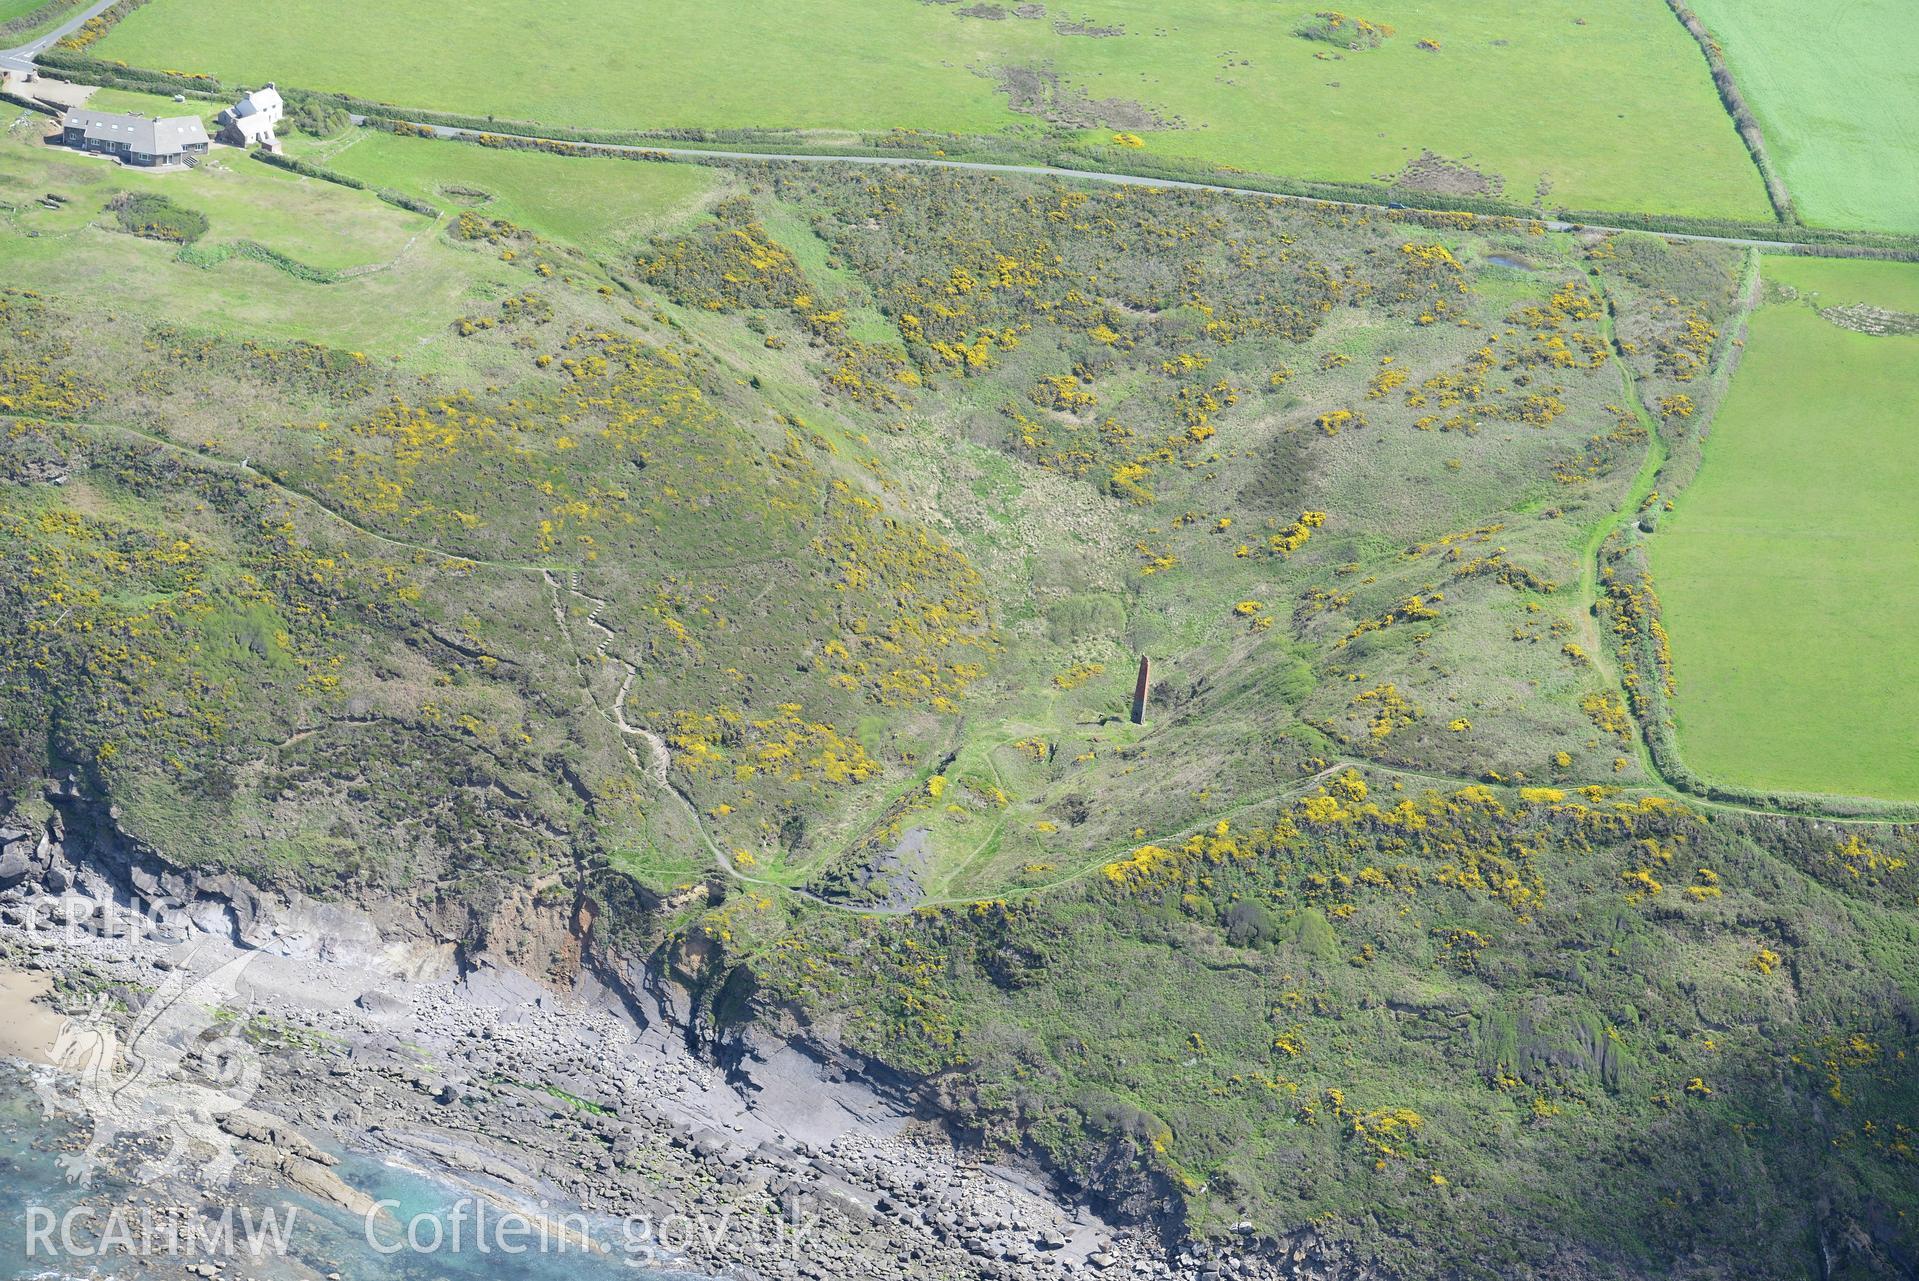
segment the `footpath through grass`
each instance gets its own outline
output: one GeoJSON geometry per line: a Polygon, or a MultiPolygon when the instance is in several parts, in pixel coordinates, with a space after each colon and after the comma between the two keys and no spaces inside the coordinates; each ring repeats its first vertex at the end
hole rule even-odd
{"type": "Polygon", "coordinates": [[[1309,179],[1392,177],[1429,151],[1451,163],[1423,170],[1433,189],[1653,213],[1768,218],[1764,189],[1714,91],[1696,46],[1660,0],[1473,0],[1384,0],[1359,15],[1397,30],[1381,47],[1353,50],[1296,34],[1314,19],[1315,4],[1248,5],[1239,0],[1107,0],[1086,15],[1059,5],[1025,18],[1010,4],[953,6],[909,0],[651,0],[646,5],[580,0],[561,14],[532,0],[477,0],[451,7],[410,0],[357,8],[348,22],[330,0],[285,0],[264,25],[241,0],[155,0],[125,19],[95,52],[139,66],[210,71],[232,85],[272,80],[411,106],[554,124],[616,128],[918,129],[980,134],[1056,121],[1100,143],[1131,133],[1147,151],[1309,179]]]}
{"type": "Polygon", "coordinates": [[[1650,546],[1675,659],[1680,747],[1687,763],[1704,777],[1750,787],[1909,800],[1919,798],[1919,757],[1912,749],[1919,712],[1919,631],[1919,504],[1919,439],[1912,430],[1919,419],[1919,335],[1879,336],[1845,329],[1819,311],[1863,302],[1893,311],[1919,312],[1919,266],[1770,258],[1763,264],[1770,299],[1754,316],[1743,361],[1707,444],[1704,467],[1650,546]]]}
{"type": "Polygon", "coordinates": [[[1919,233],[1919,147],[1914,146],[1914,122],[1919,120],[1919,15],[1908,0],[1857,0],[1811,7],[1788,0],[1691,0],[1694,8],[1720,42],[1740,88],[1758,117],[1803,218],[1816,225],[1919,233]]]}

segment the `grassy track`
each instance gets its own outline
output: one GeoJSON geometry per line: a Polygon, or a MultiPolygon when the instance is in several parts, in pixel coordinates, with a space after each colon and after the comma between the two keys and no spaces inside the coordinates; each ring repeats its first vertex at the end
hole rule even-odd
{"type": "MultiPolygon", "coordinates": [[[[1053,68],[1066,96],[1139,104],[1168,125],[1140,131],[1151,150],[1321,180],[1395,173],[1426,148],[1503,178],[1506,195],[1529,201],[1544,181],[1549,199],[1584,207],[1767,217],[1763,189],[1715,95],[1693,43],[1659,0],[1625,0],[1599,7],[1568,0],[1477,0],[1469,6],[1426,0],[1390,0],[1365,12],[1401,33],[1380,49],[1350,53],[1293,34],[1314,5],[1248,6],[1237,0],[1183,0],[1175,12],[1147,0],[1109,0],[1090,15],[1111,36],[1062,35],[1063,8],[1038,19],[984,20],[913,0],[775,0],[771,3],[583,0],[560,16],[531,0],[480,0],[450,8],[410,0],[360,9],[346,22],[327,0],[289,0],[263,25],[237,0],[157,0],[124,20],[99,51],[138,65],[208,70],[233,83],[277,80],[428,108],[605,127],[786,126],[814,129],[916,128],[984,133],[1039,120],[1012,112],[996,84],[1000,68],[1053,68]]],[[[1095,104],[1102,142],[1129,113],[1095,104]]]]}
{"type": "Polygon", "coordinates": [[[1812,8],[1785,0],[1693,0],[1693,7],[1716,35],[1752,109],[1758,115],[1803,218],[1814,224],[1919,232],[1919,150],[1912,147],[1912,122],[1919,117],[1919,22],[1908,0],[1858,0],[1812,8]]]}
{"type": "MultiPolygon", "coordinates": [[[[1610,303],[1602,324],[1607,346],[1621,357],[1613,362],[1619,370],[1623,402],[1647,433],[1647,453],[1618,507],[1594,524],[1581,551],[1580,602],[1588,620],[1597,620],[1596,602],[1600,550],[1606,539],[1632,519],[1653,489],[1670,453],[1665,437],[1647,409],[1627,361],[1622,357],[1610,303]]],[[[1611,686],[1620,683],[1612,646],[1597,632],[1595,623],[1585,636],[1611,686]]],[[[1634,727],[1633,748],[1648,776],[1658,776],[1642,727],[1634,727]]],[[[1601,272],[1591,273],[1597,290],[1604,296],[1605,283],[1601,272]]]]}
{"type": "Polygon", "coordinates": [[[397,189],[451,211],[468,206],[597,253],[617,252],[697,211],[721,179],[715,171],[695,166],[568,158],[533,152],[497,150],[471,145],[451,147],[423,140],[355,130],[324,162],[330,167],[375,186],[397,189]]]}
{"type": "Polygon", "coordinates": [[[1919,336],[1871,336],[1839,328],[1814,309],[1864,301],[1895,310],[1919,309],[1919,267],[1768,258],[1766,278],[1799,291],[1799,301],[1771,301],[1755,314],[1742,364],[1708,442],[1704,467],[1651,547],[1677,670],[1680,743],[1688,764],[1707,777],[1755,787],[1919,799],[1919,760],[1911,751],[1913,725],[1919,722],[1919,687],[1910,679],[1919,651],[1911,620],[1919,616],[1919,451],[1911,432],[1919,407],[1912,371],[1919,366],[1919,336]]]}

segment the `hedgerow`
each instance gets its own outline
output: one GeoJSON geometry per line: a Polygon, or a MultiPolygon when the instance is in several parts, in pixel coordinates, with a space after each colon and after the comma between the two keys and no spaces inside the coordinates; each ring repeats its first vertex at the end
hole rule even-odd
{"type": "Polygon", "coordinates": [[[352,189],[366,190],[369,186],[361,180],[303,158],[256,148],[250,154],[261,163],[352,189]]]}
{"type": "Polygon", "coordinates": [[[17,36],[26,34],[53,23],[70,12],[82,7],[86,0],[46,0],[46,2],[0,25],[0,41],[5,41],[17,36]]]}

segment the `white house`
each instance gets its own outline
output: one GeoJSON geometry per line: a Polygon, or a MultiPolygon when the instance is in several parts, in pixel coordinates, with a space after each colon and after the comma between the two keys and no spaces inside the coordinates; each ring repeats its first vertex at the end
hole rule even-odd
{"type": "Polygon", "coordinates": [[[233,106],[223,109],[216,118],[222,141],[237,146],[259,145],[268,150],[277,151],[280,145],[274,129],[284,116],[284,103],[275,86],[269,82],[264,88],[247,92],[233,106]]]}

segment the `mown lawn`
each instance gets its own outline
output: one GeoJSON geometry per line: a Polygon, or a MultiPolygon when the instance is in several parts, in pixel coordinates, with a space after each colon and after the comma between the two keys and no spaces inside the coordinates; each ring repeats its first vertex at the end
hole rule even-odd
{"type": "MultiPolygon", "coordinates": [[[[458,343],[447,331],[453,319],[473,307],[475,290],[504,294],[510,273],[503,263],[446,245],[430,220],[383,203],[370,193],[291,175],[226,149],[215,151],[215,161],[189,172],[150,173],[40,143],[45,117],[8,110],[0,122],[21,124],[0,136],[0,202],[9,208],[0,225],[0,278],[13,287],[87,299],[102,310],[146,314],[174,326],[223,325],[266,339],[302,338],[351,348],[405,350],[422,363],[438,364],[438,350],[458,343]],[[355,274],[334,284],[316,284],[265,262],[232,255],[204,267],[182,259],[178,246],[126,235],[105,208],[115,192],[154,191],[208,216],[210,229],[193,250],[203,262],[218,257],[220,247],[249,239],[308,267],[355,274]],[[38,198],[50,192],[67,203],[50,210],[38,198]]],[[[172,103],[133,95],[103,94],[97,100],[106,109],[165,109],[172,103]]]]}
{"type": "MultiPolygon", "coordinates": [[[[1362,15],[1399,29],[1382,48],[1353,53],[1294,34],[1315,12],[1310,0],[1269,7],[1236,0],[1109,0],[1085,13],[1054,4],[1041,19],[965,17],[967,9],[912,0],[652,0],[644,5],[582,0],[560,16],[532,0],[477,0],[451,7],[412,0],[357,8],[349,22],[326,0],[287,0],[264,25],[238,0],[159,0],[128,16],[98,52],[142,66],[202,69],[236,85],[269,79],[416,106],[536,121],[610,127],[783,126],[823,130],[909,128],[984,133],[1040,121],[1012,111],[996,84],[1005,68],[1052,68],[1064,95],[1137,104],[1156,114],[1164,129],[1137,128],[1152,151],[1274,173],[1335,180],[1394,174],[1426,148],[1503,179],[1505,195],[1593,208],[1768,217],[1762,186],[1716,97],[1700,53],[1660,0],[1472,0],[1383,0],[1362,15]],[[1108,35],[1067,34],[1057,27],[1082,18],[1108,35]]],[[[1127,113],[1107,106],[1086,136],[1105,142],[1127,113]]]]}
{"type": "MultiPolygon", "coordinates": [[[[104,190],[155,191],[206,214],[212,224],[202,246],[242,239],[256,241],[322,272],[364,269],[391,262],[417,234],[431,229],[428,219],[403,212],[367,196],[270,167],[237,149],[215,148],[204,163],[191,171],[153,172],[34,143],[20,149],[76,180],[104,190]]],[[[202,103],[181,106],[164,97],[108,90],[97,93],[89,104],[104,110],[138,112],[150,115],[212,114],[202,103]]],[[[23,137],[38,132],[25,128],[23,137]]]]}
{"type": "Polygon", "coordinates": [[[1918,722],[1919,604],[1919,443],[1912,431],[1919,418],[1919,336],[1869,336],[1839,328],[1815,309],[1864,301],[1895,310],[1919,310],[1919,266],[1768,258],[1765,278],[1797,289],[1799,301],[1768,303],[1755,316],[1743,361],[1707,444],[1704,467],[1650,547],[1676,663],[1681,751],[1688,764],[1707,777],[1757,787],[1919,799],[1919,757],[1912,749],[1918,722]]]}
{"type": "Polygon", "coordinates": [[[378,187],[395,188],[452,212],[469,207],[596,253],[620,251],[696,212],[722,179],[717,171],[693,165],[574,158],[356,131],[323,160],[329,167],[378,187]]]}
{"type": "Polygon", "coordinates": [[[1919,148],[1913,147],[1913,122],[1919,119],[1919,19],[1908,0],[1855,0],[1812,8],[1785,0],[1692,0],[1697,11],[1719,39],[1737,81],[1761,124],[1803,217],[1814,224],[1919,232],[1919,148]]]}

